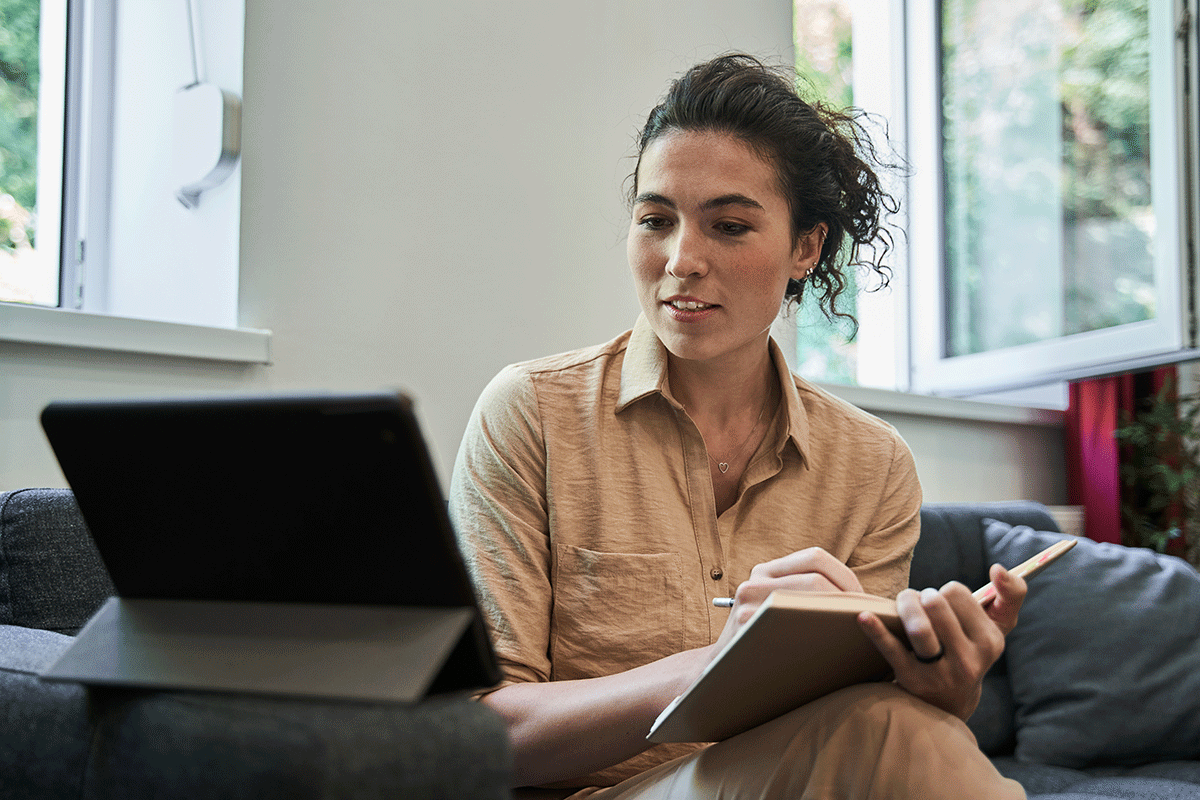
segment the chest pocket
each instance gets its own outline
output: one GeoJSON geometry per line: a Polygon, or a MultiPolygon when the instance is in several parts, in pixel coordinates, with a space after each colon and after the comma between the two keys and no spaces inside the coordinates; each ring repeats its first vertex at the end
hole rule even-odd
{"type": "Polygon", "coordinates": [[[682,574],[679,555],[672,553],[637,554],[597,552],[567,545],[557,546],[554,570],[554,597],[550,649],[553,681],[601,676],[626,670],[681,651],[684,639],[682,574]]]}

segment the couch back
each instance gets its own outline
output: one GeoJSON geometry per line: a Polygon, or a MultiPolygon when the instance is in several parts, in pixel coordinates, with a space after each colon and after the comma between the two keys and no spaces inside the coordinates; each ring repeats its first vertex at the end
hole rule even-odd
{"type": "Polygon", "coordinates": [[[913,555],[909,584],[914,589],[939,588],[951,580],[959,580],[973,590],[987,583],[991,564],[984,538],[984,518],[998,520],[1013,526],[1025,525],[1037,531],[1059,532],[1059,527],[1043,505],[1028,501],[945,503],[926,503],[921,510],[921,534],[913,555]]]}
{"type": "MultiPolygon", "coordinates": [[[[94,546],[71,492],[65,489],[24,489],[0,494],[0,623],[48,630],[73,635],[115,589],[94,546]]],[[[983,515],[1015,525],[1027,525],[1036,530],[1058,530],[1043,506],[1029,502],[959,503],[927,504],[922,508],[922,535],[915,550],[909,582],[914,588],[939,587],[951,580],[960,580],[973,589],[987,582],[988,564],[980,520],[983,515]]]]}

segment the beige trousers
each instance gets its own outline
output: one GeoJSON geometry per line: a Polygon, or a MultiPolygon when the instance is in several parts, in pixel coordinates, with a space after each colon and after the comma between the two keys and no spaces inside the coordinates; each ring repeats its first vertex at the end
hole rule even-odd
{"type": "Polygon", "coordinates": [[[966,723],[921,701],[890,683],[860,685],[834,693],[745,733],[657,767],[614,786],[591,793],[591,800],[898,800],[1023,799],[1026,794],[1017,782],[1003,778],[979,749],[966,723]]]}

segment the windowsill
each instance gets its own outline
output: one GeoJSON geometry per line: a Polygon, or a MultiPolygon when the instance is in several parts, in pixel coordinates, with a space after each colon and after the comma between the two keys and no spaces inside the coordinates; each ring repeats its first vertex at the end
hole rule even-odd
{"type": "MultiPolygon", "coordinates": [[[[271,364],[271,331],[258,329],[231,329],[75,312],[0,302],[0,340],[57,346],[255,364],[271,364]]],[[[864,410],[878,414],[898,414],[1000,423],[1054,427],[1061,426],[1064,414],[1060,411],[906,393],[873,388],[828,384],[821,384],[822,388],[864,410]]]]}
{"type": "Polygon", "coordinates": [[[864,410],[876,414],[898,414],[1007,424],[1058,427],[1062,425],[1065,414],[1057,410],[1024,407],[936,396],[913,394],[874,388],[826,384],[821,384],[822,388],[864,410]]]}
{"type": "Polygon", "coordinates": [[[0,302],[0,340],[47,345],[232,362],[271,364],[271,331],[255,329],[231,329],[102,315],[0,302]]]}

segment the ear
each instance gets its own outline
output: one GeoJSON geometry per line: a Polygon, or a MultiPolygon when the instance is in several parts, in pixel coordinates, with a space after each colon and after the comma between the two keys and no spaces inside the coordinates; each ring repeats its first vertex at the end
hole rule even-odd
{"type": "Polygon", "coordinates": [[[827,223],[821,222],[816,224],[811,230],[800,235],[797,239],[793,254],[793,273],[791,277],[797,280],[803,280],[815,266],[820,257],[824,242],[828,231],[827,223]]]}

